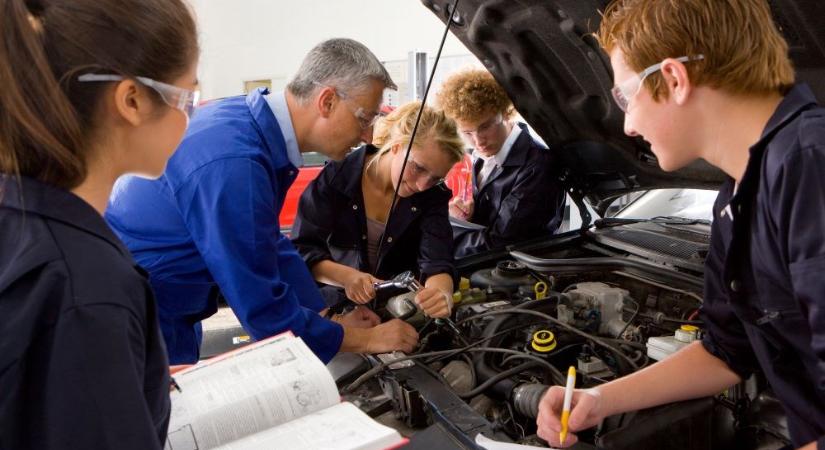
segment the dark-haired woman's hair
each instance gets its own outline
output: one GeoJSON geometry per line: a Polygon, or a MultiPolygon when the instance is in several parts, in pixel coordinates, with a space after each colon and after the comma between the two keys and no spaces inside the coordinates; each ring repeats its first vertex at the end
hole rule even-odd
{"type": "Polygon", "coordinates": [[[0,0],[0,175],[24,175],[67,190],[76,186],[86,177],[86,155],[82,152],[89,147],[89,139],[95,128],[96,110],[107,83],[79,83],[78,76],[89,72],[148,77],[160,81],[170,82],[184,74],[197,57],[198,49],[196,26],[188,6],[180,0],[0,0]]]}

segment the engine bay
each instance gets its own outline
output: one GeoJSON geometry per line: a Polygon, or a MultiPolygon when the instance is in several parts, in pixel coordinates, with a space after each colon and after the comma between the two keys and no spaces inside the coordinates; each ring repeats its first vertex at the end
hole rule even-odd
{"type": "MultiPolygon", "coordinates": [[[[594,243],[592,239],[579,236],[574,244],[559,242],[538,252],[510,251],[509,258],[480,260],[461,269],[462,280],[454,297],[455,305],[450,319],[429,319],[419,312],[405,319],[419,331],[419,348],[413,354],[351,355],[334,360],[329,366],[345,399],[411,436],[411,446],[446,448],[444,438],[455,445],[451,448],[476,448],[472,439],[478,432],[501,441],[546,446],[536,435],[535,420],[540,399],[550,385],[563,385],[568,366],[577,368],[577,388],[590,388],[639,370],[702,338],[701,305],[701,273],[656,263],[594,243]]],[[[758,378],[752,378],[713,398],[697,399],[607,418],[600,426],[579,435],[580,441],[575,448],[689,448],[780,448],[788,442],[780,407],[758,378]]],[[[411,294],[403,293],[389,298],[388,305],[411,294]]]]}

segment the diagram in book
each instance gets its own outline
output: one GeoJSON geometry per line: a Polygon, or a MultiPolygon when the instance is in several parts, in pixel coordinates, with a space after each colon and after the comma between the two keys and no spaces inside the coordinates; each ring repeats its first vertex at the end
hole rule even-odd
{"type": "Polygon", "coordinates": [[[319,404],[321,400],[321,392],[317,389],[312,387],[308,382],[299,379],[294,381],[292,385],[293,392],[295,393],[295,399],[297,403],[302,410],[306,410],[310,407],[319,404]]]}
{"type": "Polygon", "coordinates": [[[291,349],[284,349],[273,354],[270,358],[270,365],[274,367],[295,360],[296,358],[295,354],[293,353],[291,349]]]}

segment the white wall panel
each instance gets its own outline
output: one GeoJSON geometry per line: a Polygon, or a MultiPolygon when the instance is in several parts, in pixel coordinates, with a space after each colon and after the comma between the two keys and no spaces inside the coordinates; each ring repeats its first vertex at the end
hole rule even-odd
{"type": "MultiPolygon", "coordinates": [[[[364,43],[383,61],[404,61],[411,50],[425,51],[432,57],[436,52],[445,25],[417,0],[191,0],[200,27],[202,51],[199,72],[204,98],[209,99],[242,93],[245,80],[272,79],[274,88],[280,87],[297,69],[305,53],[314,45],[324,39],[334,37],[349,37],[364,43]]],[[[479,63],[456,38],[449,35],[443,55],[453,56],[452,61],[479,63]]]]}

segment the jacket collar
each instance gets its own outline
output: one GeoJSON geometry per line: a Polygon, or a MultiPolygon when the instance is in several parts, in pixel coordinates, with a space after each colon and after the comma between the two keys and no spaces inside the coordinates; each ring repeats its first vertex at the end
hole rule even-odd
{"type": "Polygon", "coordinates": [[[729,176],[719,195],[726,194],[730,199],[719,206],[719,214],[727,205],[728,201],[734,206],[738,205],[753,197],[758,188],[764,152],[776,133],[793,120],[804,110],[817,105],[817,101],[813,93],[806,84],[796,84],[785,96],[779,104],[776,110],[768,121],[759,140],[749,148],[749,159],[741,183],[734,193],[735,180],[729,176]]]}
{"type": "Polygon", "coordinates": [[[108,226],[101,215],[94,208],[79,197],[70,192],[27,177],[20,177],[19,181],[15,178],[0,174],[0,206],[17,210],[26,213],[37,214],[68,225],[96,236],[110,243],[124,256],[132,260],[131,254],[108,226]]]}
{"type": "Polygon", "coordinates": [[[527,159],[528,151],[533,139],[528,130],[526,124],[520,123],[515,124],[521,129],[521,133],[513,144],[503,164],[499,166],[496,166],[481,186],[478,186],[478,174],[481,169],[483,161],[480,158],[475,161],[472,179],[473,187],[476,192],[491,184],[496,179],[504,172],[504,168],[518,168],[524,165],[527,159]]]}
{"type": "Polygon", "coordinates": [[[525,151],[530,145],[532,141],[532,137],[527,128],[526,124],[520,123],[516,123],[515,126],[518,126],[521,130],[521,132],[514,143],[502,166],[507,167],[515,166],[520,167],[525,163],[528,151],[525,151]]]}
{"type": "Polygon", "coordinates": [[[362,197],[361,178],[366,158],[370,155],[375,154],[378,150],[377,148],[368,144],[360,147],[352,152],[340,163],[340,167],[335,176],[331,182],[332,186],[352,200],[358,199],[360,201],[362,197]]]}
{"type": "Polygon", "coordinates": [[[292,166],[287,154],[286,147],[286,142],[281,129],[274,115],[267,102],[265,96],[270,92],[265,88],[257,88],[246,96],[246,103],[254,120],[269,151],[276,168],[281,169],[288,166],[292,166]],[[282,149],[277,153],[275,149],[282,149]]]}
{"type": "Polygon", "coordinates": [[[763,147],[766,143],[770,141],[775,131],[776,131],[795,118],[799,112],[817,103],[815,96],[807,84],[801,83],[793,86],[791,90],[786,94],[769,120],[759,140],[752,148],[763,147]]]}

